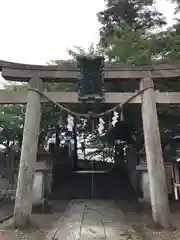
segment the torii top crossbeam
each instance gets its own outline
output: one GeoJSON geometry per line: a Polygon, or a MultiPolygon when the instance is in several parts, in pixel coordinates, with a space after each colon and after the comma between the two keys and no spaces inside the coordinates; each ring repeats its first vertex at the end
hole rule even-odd
{"type": "MultiPolygon", "coordinates": [[[[0,60],[0,71],[2,72],[2,76],[7,80],[24,82],[29,81],[33,74],[38,72],[38,76],[44,81],[48,82],[55,81],[59,82],[68,81],[72,82],[77,81],[77,68],[76,64],[71,63],[67,62],[60,65],[33,65],[16,63],[4,61],[0,60]]],[[[132,67],[134,66],[124,66],[121,64],[115,63],[111,64],[106,62],[104,69],[104,76],[105,80],[122,79],[141,79],[146,77],[150,77],[154,79],[161,79],[176,78],[180,76],[180,63],[172,64],[167,64],[167,63],[148,65],[132,67]]]]}
{"type": "MultiPolygon", "coordinates": [[[[0,60],[0,70],[4,79],[12,81],[21,82],[27,82],[35,76],[35,75],[43,81],[46,82],[72,82],[76,83],[78,81],[77,74],[78,70],[76,65],[68,62],[63,63],[60,65],[33,65],[16,63],[4,61],[0,60]]],[[[127,81],[132,79],[136,80],[140,80],[144,78],[151,78],[154,80],[160,80],[167,81],[170,79],[176,79],[180,77],[180,63],[172,64],[164,63],[160,64],[146,65],[133,67],[121,65],[116,63],[111,64],[107,62],[104,67],[104,81],[118,81],[125,80],[127,81]]],[[[4,90],[0,90],[0,104],[23,104],[27,102],[27,91],[13,92],[8,92],[4,90]]],[[[48,92],[47,95],[56,102],[63,103],[82,103],[78,99],[78,92],[48,92]]],[[[123,103],[133,96],[134,96],[134,92],[106,92],[105,95],[104,103],[116,104],[123,103]]],[[[155,97],[157,103],[173,104],[180,104],[180,92],[163,92],[155,91],[155,97]]],[[[142,101],[141,97],[139,94],[136,98],[131,100],[130,103],[141,103],[142,101]]],[[[41,98],[41,102],[47,102],[45,98],[41,98]]]]}

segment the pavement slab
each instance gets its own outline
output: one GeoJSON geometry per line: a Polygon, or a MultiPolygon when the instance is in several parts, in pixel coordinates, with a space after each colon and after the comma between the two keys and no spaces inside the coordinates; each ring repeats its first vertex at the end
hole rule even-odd
{"type": "Polygon", "coordinates": [[[124,216],[121,210],[117,208],[113,201],[103,200],[83,200],[79,201],[74,201],[63,220],[62,217],[56,224],[52,230],[46,236],[47,240],[81,240],[117,240],[134,239],[132,238],[126,238],[130,236],[127,226],[124,221],[124,216]]]}

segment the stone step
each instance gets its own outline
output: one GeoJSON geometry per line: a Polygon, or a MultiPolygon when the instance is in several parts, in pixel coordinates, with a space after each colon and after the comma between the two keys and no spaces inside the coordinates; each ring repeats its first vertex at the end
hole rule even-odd
{"type": "Polygon", "coordinates": [[[122,175],[119,176],[115,174],[111,173],[107,174],[94,174],[93,178],[91,174],[86,173],[82,174],[79,174],[75,173],[77,174],[72,174],[68,179],[64,179],[63,181],[57,189],[57,190],[53,197],[55,199],[59,199],[86,198],[102,198],[127,199],[132,199],[136,197],[129,179],[122,175]]]}

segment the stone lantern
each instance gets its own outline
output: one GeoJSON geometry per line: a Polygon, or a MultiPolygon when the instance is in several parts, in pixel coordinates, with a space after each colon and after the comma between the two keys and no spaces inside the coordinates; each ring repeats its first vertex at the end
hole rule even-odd
{"type": "MultiPolygon", "coordinates": [[[[142,195],[143,200],[150,203],[151,202],[150,198],[150,194],[149,177],[147,165],[146,156],[145,152],[140,152],[139,155],[139,164],[136,168],[136,170],[139,174],[140,178],[140,186],[141,190],[143,197],[142,195]]],[[[169,199],[172,198],[173,192],[173,164],[169,158],[165,157],[164,158],[164,168],[165,172],[166,182],[167,191],[169,199]]]]}

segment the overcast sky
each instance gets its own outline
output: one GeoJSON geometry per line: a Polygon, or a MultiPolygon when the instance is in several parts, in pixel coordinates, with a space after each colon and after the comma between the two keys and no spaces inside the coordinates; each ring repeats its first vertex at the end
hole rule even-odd
{"type": "MultiPolygon", "coordinates": [[[[97,43],[99,38],[98,31],[99,33],[99,24],[97,20],[96,13],[104,8],[104,0],[0,0],[0,21],[1,25],[0,40],[0,59],[3,60],[34,64],[46,64],[49,60],[56,59],[63,59],[68,58],[67,49],[76,45],[87,48],[92,42],[97,43]]],[[[164,12],[170,25],[172,22],[174,8],[172,4],[168,3],[164,0],[157,0],[157,6],[159,11],[164,12]]]]}

